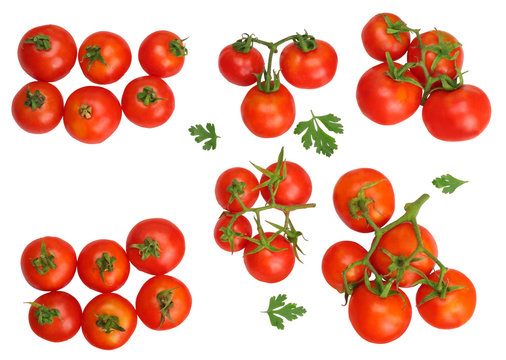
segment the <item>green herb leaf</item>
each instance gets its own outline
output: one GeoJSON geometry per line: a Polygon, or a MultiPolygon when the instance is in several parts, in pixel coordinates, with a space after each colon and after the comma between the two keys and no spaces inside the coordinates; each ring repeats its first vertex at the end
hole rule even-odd
{"type": "Polygon", "coordinates": [[[214,124],[208,122],[205,129],[202,124],[199,124],[192,126],[188,129],[191,135],[196,137],[195,140],[198,144],[199,143],[207,139],[203,146],[203,150],[212,150],[216,149],[217,141],[219,137],[216,133],[214,124]]]}
{"type": "Polygon", "coordinates": [[[306,312],[305,308],[294,303],[284,304],[288,297],[284,294],[281,294],[276,297],[274,296],[270,297],[269,307],[266,312],[268,315],[272,326],[274,326],[281,330],[284,330],[283,318],[289,321],[295,320],[299,317],[303,316],[306,312]]]}
{"type": "Polygon", "coordinates": [[[312,145],[315,147],[318,154],[323,154],[330,157],[338,147],[334,138],[325,132],[318,122],[319,120],[326,129],[337,134],[343,134],[343,125],[339,123],[341,119],[332,114],[329,114],[321,116],[315,116],[311,110],[312,117],[310,120],[299,122],[294,131],[295,134],[299,135],[303,133],[301,141],[305,149],[309,149],[312,145]]]}
{"type": "Polygon", "coordinates": [[[434,179],[431,183],[437,188],[443,188],[442,192],[446,194],[451,194],[460,186],[468,182],[469,181],[460,180],[456,178],[449,174],[447,174],[434,179]]]}

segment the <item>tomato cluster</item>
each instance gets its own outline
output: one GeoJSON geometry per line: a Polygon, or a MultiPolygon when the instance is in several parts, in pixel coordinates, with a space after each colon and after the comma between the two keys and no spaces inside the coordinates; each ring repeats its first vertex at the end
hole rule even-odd
{"type": "Polygon", "coordinates": [[[185,251],[185,243],[183,233],[172,222],[158,217],[141,221],[132,228],[126,240],[126,251],[115,241],[102,239],[91,242],[82,249],[78,257],[70,244],[60,238],[47,236],[33,241],[26,246],[21,257],[21,268],[26,281],[36,289],[49,292],[37,298],[31,305],[29,312],[29,322],[32,329],[37,335],[49,341],[58,342],[70,339],[82,328],[83,335],[92,345],[102,349],[115,349],[126,343],[136,328],[138,316],[147,327],[156,330],[164,330],[174,328],[183,322],[190,312],[192,301],[191,295],[184,282],[165,274],[174,269],[182,259],[185,251]],[[139,290],[134,307],[128,300],[114,292],[122,287],[127,280],[130,272],[130,264],[134,265],[138,270],[153,275],[139,290]],[[71,295],[60,290],[72,280],[76,270],[81,280],[87,287],[101,293],[90,301],[83,311],[77,300],[71,295]]]}

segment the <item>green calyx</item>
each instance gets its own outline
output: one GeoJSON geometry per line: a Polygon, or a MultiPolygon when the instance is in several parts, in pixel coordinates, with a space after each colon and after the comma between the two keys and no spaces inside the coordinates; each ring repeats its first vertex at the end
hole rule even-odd
{"type": "Polygon", "coordinates": [[[310,35],[309,35],[306,30],[305,33],[301,35],[301,34],[297,33],[294,37],[293,41],[296,46],[304,52],[309,52],[314,50],[317,48],[317,44],[316,40],[314,36],[310,35]]]}
{"type": "Polygon", "coordinates": [[[415,63],[407,63],[400,68],[397,68],[394,63],[389,52],[386,52],[386,58],[389,69],[385,74],[391,78],[395,81],[402,82],[407,82],[419,87],[423,90],[423,86],[416,80],[412,78],[404,75],[410,69],[418,65],[415,63]]]}
{"type": "Polygon", "coordinates": [[[88,73],[89,72],[93,63],[98,60],[100,62],[106,66],[109,67],[105,60],[101,54],[101,47],[100,47],[96,45],[90,45],[85,47],[86,52],[81,59],[81,62],[85,60],[85,59],[89,59],[88,69],[88,73]]]}
{"type": "Polygon", "coordinates": [[[26,302],[37,309],[34,314],[35,316],[38,320],[38,324],[43,325],[49,325],[53,323],[53,319],[57,318],[61,321],[61,317],[60,312],[58,309],[54,308],[49,308],[41,304],[40,304],[33,302],[26,302]]]}
{"type": "Polygon", "coordinates": [[[245,235],[246,234],[235,232],[232,228],[224,227],[223,227],[219,229],[222,233],[222,234],[220,238],[221,241],[229,243],[232,254],[234,251],[234,238],[237,237],[245,235]]]}
{"type": "Polygon", "coordinates": [[[255,187],[252,191],[260,189],[264,187],[268,188],[271,195],[270,202],[273,202],[279,186],[280,182],[284,180],[287,175],[287,170],[285,165],[284,167],[284,149],[283,146],[278,156],[276,167],[273,172],[271,172],[253,163],[251,163],[257,170],[267,177],[267,180],[261,184],[255,187]]]}
{"type": "MultiPolygon", "coordinates": [[[[268,250],[272,252],[277,252],[287,250],[286,248],[278,248],[274,247],[271,243],[275,238],[283,232],[283,228],[275,233],[273,233],[268,239],[263,230],[259,232],[259,239],[248,238],[248,240],[256,244],[258,246],[250,252],[243,254],[245,256],[257,253],[264,249],[268,250]]],[[[260,224],[257,217],[255,217],[255,221],[258,227],[260,224]]],[[[259,226],[260,231],[261,228],[259,226]]]]}
{"type": "Polygon", "coordinates": [[[157,295],[157,299],[161,315],[161,321],[160,319],[159,330],[163,325],[166,318],[173,323],[175,323],[170,314],[170,309],[174,308],[173,296],[174,298],[174,291],[178,287],[161,291],[157,295]]]}
{"type": "Polygon", "coordinates": [[[228,186],[226,190],[231,194],[231,196],[228,202],[229,206],[233,201],[235,199],[237,199],[242,205],[242,201],[240,200],[240,196],[244,194],[244,190],[246,186],[246,183],[237,181],[236,179],[232,179],[232,184],[228,186]]]}
{"type": "Polygon", "coordinates": [[[174,39],[170,41],[169,46],[169,51],[177,57],[183,57],[187,55],[188,53],[188,49],[184,46],[183,42],[188,39],[186,38],[182,40],[180,39],[174,39]]]}
{"type": "Polygon", "coordinates": [[[23,41],[24,44],[35,44],[36,49],[38,50],[42,50],[47,51],[51,49],[50,38],[46,35],[39,34],[37,35],[29,38],[23,41]]]}
{"type": "Polygon", "coordinates": [[[431,65],[430,74],[434,73],[436,67],[440,60],[445,59],[452,61],[456,60],[459,54],[458,50],[454,55],[449,54],[462,45],[458,42],[453,43],[449,41],[444,41],[443,36],[439,30],[435,29],[438,36],[438,44],[426,46],[426,50],[435,53],[436,57],[431,65]]]}
{"type": "Polygon", "coordinates": [[[116,260],[117,259],[113,256],[111,257],[108,253],[104,252],[101,257],[97,258],[95,262],[99,270],[102,281],[105,283],[104,273],[107,271],[107,272],[111,272],[115,269],[113,265],[116,260]]]}
{"type": "Polygon", "coordinates": [[[31,264],[35,267],[37,272],[41,275],[45,274],[51,269],[55,269],[58,267],[54,261],[55,257],[53,252],[47,250],[44,242],[42,239],[41,244],[40,256],[34,259],[31,259],[31,264]]]}
{"type": "Polygon", "coordinates": [[[46,98],[39,90],[35,90],[35,92],[31,94],[30,89],[28,85],[26,93],[26,99],[24,103],[25,106],[29,107],[33,110],[36,110],[37,108],[41,108],[42,106],[45,102],[46,98]]]}
{"type": "Polygon", "coordinates": [[[145,238],[144,243],[138,244],[132,244],[128,247],[138,249],[139,253],[140,256],[143,261],[147,259],[151,256],[158,259],[160,256],[160,252],[161,250],[157,241],[149,237],[145,238]]]}
{"type": "Polygon", "coordinates": [[[120,322],[118,317],[113,315],[105,314],[96,315],[97,319],[96,324],[102,331],[108,334],[109,334],[114,331],[126,332],[124,328],[120,326],[120,322]]]}
{"type": "Polygon", "coordinates": [[[254,36],[252,33],[251,35],[244,33],[241,38],[232,44],[232,48],[237,51],[243,53],[248,53],[251,49],[253,46],[253,42],[254,36]]]}
{"type": "Polygon", "coordinates": [[[152,87],[148,86],[147,86],[145,87],[144,87],[142,92],[137,93],[137,99],[142,102],[145,106],[147,106],[160,100],[166,100],[168,99],[156,97],[156,93],[152,87]]]}
{"type": "Polygon", "coordinates": [[[394,36],[396,40],[402,43],[402,39],[400,37],[399,33],[409,32],[412,30],[406,26],[402,20],[398,20],[394,24],[386,14],[382,14],[383,17],[387,26],[386,33],[394,36]]]}
{"type": "Polygon", "coordinates": [[[353,198],[349,201],[348,205],[350,212],[350,216],[354,219],[358,219],[365,218],[363,214],[368,212],[369,205],[375,203],[374,199],[365,196],[365,190],[370,188],[385,180],[380,180],[378,181],[366,184],[359,189],[357,196],[353,198]]]}
{"type": "Polygon", "coordinates": [[[254,74],[257,79],[257,86],[259,90],[265,93],[273,93],[279,90],[280,86],[280,79],[279,75],[280,71],[272,72],[272,73],[264,68],[264,70],[259,74],[254,74]]]}
{"type": "Polygon", "coordinates": [[[90,119],[92,116],[92,107],[88,105],[84,104],[81,104],[78,111],[80,116],[86,119],[90,119]]]}

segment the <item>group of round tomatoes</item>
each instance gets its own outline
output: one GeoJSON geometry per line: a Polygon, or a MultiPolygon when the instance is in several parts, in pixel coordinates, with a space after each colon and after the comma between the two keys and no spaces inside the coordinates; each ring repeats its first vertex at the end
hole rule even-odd
{"type": "Polygon", "coordinates": [[[85,39],[78,50],[71,34],[61,27],[54,25],[46,25],[31,29],[22,38],[18,47],[18,58],[21,66],[35,81],[23,86],[15,96],[12,103],[12,115],[19,126],[27,132],[38,134],[49,132],[59,124],[62,118],[66,129],[71,136],[84,143],[94,144],[104,142],[118,127],[123,113],[134,124],[148,128],[160,126],[168,120],[174,111],[175,103],[173,92],[162,78],[174,75],[181,70],[187,51],[179,37],[171,32],[162,30],[154,32],[144,39],[140,46],[138,55],[141,66],[149,75],[133,79],[125,88],[120,103],[114,94],[106,88],[98,86],[86,86],[78,89],[71,94],[64,103],[61,93],[51,82],[62,79],[71,71],[77,59],[84,76],[93,83],[102,85],[114,83],[124,75],[130,66],[132,58],[130,47],[122,37],[112,32],[100,31],[92,34],[85,39]]]}
{"type": "Polygon", "coordinates": [[[127,342],[136,328],[137,315],[147,327],[156,330],[165,330],[173,328],[182,323],[189,314],[192,302],[190,292],[183,282],[165,274],[175,268],[182,259],[185,251],[184,236],[177,226],[165,219],[155,218],[141,221],[132,228],[126,240],[126,252],[117,242],[110,240],[96,240],[86,245],[81,251],[78,257],[70,244],[60,238],[47,236],[33,241],[25,247],[21,257],[21,268],[26,281],[36,289],[49,292],[37,298],[31,305],[29,312],[29,322],[32,329],[37,335],[49,341],[58,342],[65,341],[71,338],[82,328],[83,336],[94,346],[106,350],[118,348],[127,342]],[[130,263],[141,271],[154,276],[145,282],[139,290],[134,307],[127,299],[113,292],[121,288],[127,280],[130,272],[130,263]],[[76,270],[80,279],[89,288],[101,293],[90,301],[82,312],[79,302],[71,295],[60,290],[72,280],[76,270]]]}

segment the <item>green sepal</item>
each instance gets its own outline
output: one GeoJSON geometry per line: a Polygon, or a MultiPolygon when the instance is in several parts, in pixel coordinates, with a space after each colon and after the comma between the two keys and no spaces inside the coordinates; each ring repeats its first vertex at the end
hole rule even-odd
{"type": "Polygon", "coordinates": [[[39,50],[43,50],[47,51],[51,49],[50,38],[46,35],[39,34],[37,35],[29,38],[23,41],[24,44],[35,44],[36,49],[39,50]]]}
{"type": "Polygon", "coordinates": [[[169,44],[169,51],[177,57],[183,57],[187,55],[188,55],[188,49],[184,46],[183,42],[187,40],[188,38],[182,39],[184,40],[179,39],[175,39],[171,40],[169,44]]]}
{"type": "Polygon", "coordinates": [[[145,238],[144,243],[138,244],[132,244],[127,247],[129,248],[133,248],[138,249],[139,253],[140,256],[141,254],[141,260],[145,260],[152,256],[157,259],[160,258],[160,252],[161,250],[158,242],[150,237],[146,237],[148,238],[145,238]]]}
{"type": "Polygon", "coordinates": [[[387,26],[386,33],[394,36],[396,40],[402,43],[402,39],[401,39],[399,34],[405,32],[409,32],[413,30],[406,26],[402,20],[398,20],[394,24],[386,14],[382,14],[382,15],[387,26]]]}
{"type": "Polygon", "coordinates": [[[176,288],[168,289],[161,291],[157,294],[157,299],[159,306],[161,317],[160,321],[159,328],[160,329],[164,323],[166,318],[171,322],[175,323],[170,314],[170,309],[174,308],[173,296],[174,298],[174,290],[178,289],[176,286],[176,288]]]}
{"type": "Polygon", "coordinates": [[[365,197],[365,190],[372,187],[385,180],[382,179],[378,181],[366,184],[359,189],[357,196],[353,198],[349,201],[348,205],[350,212],[350,216],[354,219],[359,219],[363,218],[363,215],[359,214],[363,211],[367,211],[369,204],[374,204],[375,200],[374,199],[365,197]]]}
{"type": "Polygon", "coordinates": [[[50,269],[56,269],[57,267],[56,263],[54,262],[55,256],[53,252],[47,250],[46,246],[44,241],[42,239],[41,244],[41,248],[39,257],[31,259],[31,265],[35,267],[37,272],[42,275],[46,274],[50,269]]]}
{"type": "Polygon", "coordinates": [[[282,147],[277,160],[276,166],[273,172],[271,172],[253,163],[251,163],[257,170],[267,177],[267,180],[255,187],[252,191],[267,187],[270,193],[270,202],[275,203],[275,196],[279,187],[279,185],[287,176],[287,167],[282,165],[285,163],[284,156],[284,147],[282,147]],[[280,172],[283,168],[282,173],[280,172]]]}
{"type": "Polygon", "coordinates": [[[232,184],[225,189],[230,193],[231,193],[231,196],[228,202],[229,206],[237,196],[239,199],[240,195],[244,194],[244,190],[246,186],[246,183],[237,181],[236,179],[232,179],[232,184]]]}
{"type": "Polygon", "coordinates": [[[37,108],[41,108],[42,106],[45,102],[46,98],[39,90],[34,90],[36,91],[32,94],[30,90],[29,86],[27,86],[26,97],[26,101],[25,99],[24,105],[31,108],[32,110],[36,110],[37,108]]]}
{"type": "Polygon", "coordinates": [[[105,60],[101,54],[101,47],[100,47],[96,45],[90,45],[85,47],[86,53],[82,56],[81,61],[81,62],[85,60],[85,59],[89,59],[88,69],[88,73],[89,72],[93,63],[97,60],[106,66],[109,67],[105,60]]]}
{"type": "Polygon", "coordinates": [[[232,44],[232,48],[237,51],[243,53],[248,53],[251,49],[253,46],[253,42],[254,34],[250,35],[246,33],[244,33],[241,38],[232,44]]]}
{"type": "Polygon", "coordinates": [[[33,302],[27,302],[27,304],[29,304],[37,309],[34,314],[37,318],[38,320],[38,324],[43,325],[48,325],[53,323],[53,319],[57,317],[60,321],[62,320],[61,315],[59,310],[55,308],[49,308],[44,305],[33,302]]]}
{"type": "Polygon", "coordinates": [[[389,52],[385,53],[389,71],[385,72],[385,74],[395,81],[402,82],[407,82],[414,85],[419,87],[423,90],[423,86],[416,80],[412,78],[405,75],[406,71],[419,65],[415,64],[417,63],[412,63],[408,62],[398,69],[393,61],[389,52]]]}
{"type": "Polygon", "coordinates": [[[440,31],[435,28],[438,38],[438,44],[430,45],[426,46],[426,50],[432,52],[436,54],[436,56],[431,66],[430,72],[431,76],[434,72],[436,67],[440,60],[445,59],[452,61],[456,60],[459,54],[458,50],[454,55],[450,55],[451,52],[461,46],[463,45],[458,42],[452,44],[450,41],[444,41],[443,37],[440,31]]]}
{"type": "Polygon", "coordinates": [[[145,87],[144,87],[142,92],[137,93],[137,99],[142,102],[145,106],[147,106],[160,100],[166,100],[168,99],[156,97],[156,93],[152,87],[148,86],[147,86],[145,87]]]}
{"type": "Polygon", "coordinates": [[[259,90],[265,93],[273,93],[279,90],[280,86],[280,79],[279,75],[280,71],[277,72],[273,71],[272,75],[266,71],[265,66],[263,70],[260,74],[254,74],[257,79],[257,86],[259,90]]]}
{"type": "Polygon", "coordinates": [[[293,40],[294,44],[301,50],[304,52],[309,52],[314,50],[317,48],[317,44],[316,40],[314,36],[308,34],[306,30],[305,30],[304,34],[300,35],[302,34],[297,33],[293,40]]]}
{"type": "Polygon", "coordinates": [[[102,281],[105,283],[104,273],[105,271],[110,272],[114,271],[114,267],[113,265],[116,260],[117,259],[113,256],[111,257],[108,253],[104,252],[101,257],[97,258],[95,262],[99,270],[102,281]]]}
{"type": "Polygon", "coordinates": [[[96,325],[104,332],[108,334],[109,334],[114,331],[126,332],[124,328],[120,326],[120,322],[118,317],[113,315],[105,314],[103,314],[99,315],[95,314],[98,320],[96,321],[96,325]]]}

